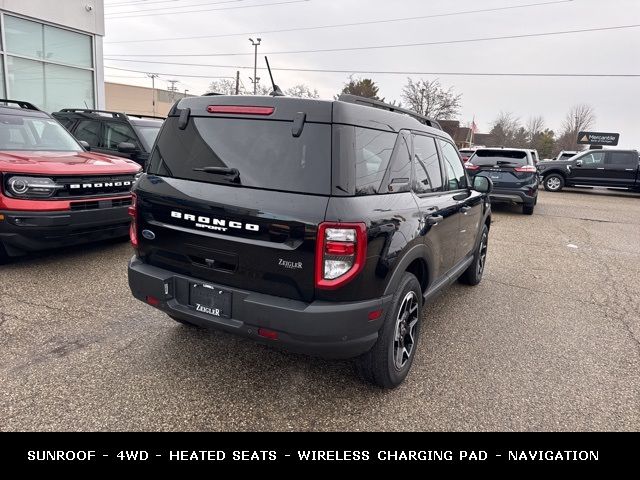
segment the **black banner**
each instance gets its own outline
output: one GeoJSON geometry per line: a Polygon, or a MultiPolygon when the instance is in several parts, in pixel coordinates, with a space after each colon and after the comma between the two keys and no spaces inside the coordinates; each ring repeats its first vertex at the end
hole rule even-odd
{"type": "Polygon", "coordinates": [[[638,434],[558,433],[522,433],[510,434],[488,433],[291,433],[154,433],[42,433],[38,434],[4,433],[0,458],[5,469],[16,467],[23,471],[38,467],[53,472],[60,468],[100,471],[105,468],[147,470],[197,467],[216,468],[225,465],[237,471],[247,468],[264,470],[294,468],[299,472],[306,471],[313,472],[318,468],[371,467],[378,471],[411,465],[448,470],[460,467],[502,469],[524,472],[539,468],[566,469],[577,472],[628,466],[633,468],[637,453],[633,446],[638,444],[638,434]]]}

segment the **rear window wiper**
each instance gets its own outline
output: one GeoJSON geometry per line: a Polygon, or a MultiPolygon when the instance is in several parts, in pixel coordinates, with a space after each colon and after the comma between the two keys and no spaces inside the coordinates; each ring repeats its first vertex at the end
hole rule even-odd
{"type": "Polygon", "coordinates": [[[196,168],[193,168],[193,171],[222,175],[231,176],[230,181],[236,183],[240,183],[240,174],[239,170],[235,168],[221,167],[200,167],[196,168]]]}

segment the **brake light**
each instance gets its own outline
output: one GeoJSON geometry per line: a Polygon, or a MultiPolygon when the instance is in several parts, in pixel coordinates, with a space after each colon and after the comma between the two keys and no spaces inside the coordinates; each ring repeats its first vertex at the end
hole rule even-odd
{"type": "Polygon", "coordinates": [[[207,113],[230,114],[257,115],[267,116],[270,115],[275,111],[275,107],[249,106],[218,105],[211,105],[207,107],[207,113]]]}
{"type": "Polygon", "coordinates": [[[538,172],[537,171],[536,167],[532,165],[526,165],[524,166],[515,168],[514,170],[517,172],[534,173],[538,172]]]}
{"type": "Polygon", "coordinates": [[[480,167],[467,162],[465,165],[464,165],[467,170],[478,170],[480,167]]]}
{"type": "Polygon", "coordinates": [[[365,223],[336,223],[324,222],[319,225],[317,237],[316,252],[316,269],[315,273],[316,287],[320,289],[337,289],[351,280],[363,269],[366,258],[367,240],[365,223]]]}
{"type": "Polygon", "coordinates": [[[137,230],[137,195],[134,193],[132,193],[131,204],[128,208],[128,213],[131,219],[129,234],[131,244],[134,249],[137,249],[139,245],[138,243],[137,230]]]}

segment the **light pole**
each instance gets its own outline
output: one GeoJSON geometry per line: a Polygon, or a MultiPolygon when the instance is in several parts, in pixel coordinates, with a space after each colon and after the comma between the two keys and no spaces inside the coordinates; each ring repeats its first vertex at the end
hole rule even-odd
{"type": "Polygon", "coordinates": [[[256,42],[251,38],[249,38],[249,40],[252,44],[254,47],[254,76],[252,80],[254,84],[254,95],[258,94],[257,93],[257,86],[259,79],[257,76],[257,53],[258,47],[261,43],[261,38],[257,38],[256,42]]]}
{"type": "Polygon", "coordinates": [[[155,91],[155,80],[158,76],[159,75],[154,73],[150,73],[146,75],[152,79],[152,106],[153,116],[156,116],[156,110],[155,91]]]}

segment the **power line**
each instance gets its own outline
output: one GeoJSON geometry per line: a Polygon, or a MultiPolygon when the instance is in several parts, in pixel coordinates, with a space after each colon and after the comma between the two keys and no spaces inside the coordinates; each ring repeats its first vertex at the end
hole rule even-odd
{"type": "Polygon", "coordinates": [[[177,15],[189,13],[195,13],[212,11],[216,11],[238,9],[243,9],[259,7],[283,5],[299,3],[311,1],[312,0],[286,0],[288,1],[283,1],[263,4],[240,6],[216,8],[203,9],[177,12],[148,13],[133,15],[129,15],[125,13],[121,13],[125,16],[114,17],[112,16],[105,16],[108,20],[126,19],[140,17],[145,17],[163,15],[177,15]]]}
{"type": "MultiPolygon", "coordinates": [[[[173,73],[151,72],[158,75],[163,76],[181,77],[188,78],[200,78],[215,79],[236,78],[229,76],[222,76],[200,75],[193,75],[178,73],[173,73]]],[[[139,73],[146,74],[150,72],[147,70],[136,70],[117,67],[105,65],[105,69],[111,69],[121,71],[139,73]]],[[[104,74],[108,76],[110,74],[106,73],[104,74]]]]}
{"type": "MultiPolygon", "coordinates": [[[[447,72],[393,71],[359,70],[325,69],[313,69],[291,68],[280,67],[282,68],[272,68],[273,71],[283,71],[319,73],[373,74],[406,75],[413,75],[456,76],[484,76],[513,77],[602,77],[625,78],[639,78],[640,74],[605,74],[583,73],[539,73],[517,72],[447,72]]],[[[253,69],[253,66],[224,65],[211,65],[180,63],[132,61],[142,63],[160,63],[168,65],[181,66],[196,66],[214,68],[253,69]]],[[[222,77],[215,77],[207,75],[186,75],[175,73],[167,73],[157,72],[159,75],[201,78],[235,78],[226,76],[222,77]]],[[[137,70],[133,70],[117,67],[107,66],[105,68],[143,73],[147,72],[137,70]]],[[[267,70],[263,67],[258,67],[259,70],[267,70]]]]}
{"type": "MultiPolygon", "coordinates": [[[[550,36],[624,29],[635,28],[640,27],[640,24],[627,25],[586,29],[571,30],[525,34],[465,39],[438,41],[398,44],[394,44],[373,46],[348,47],[302,50],[279,51],[263,52],[267,55],[314,53],[356,51],[401,48],[422,46],[445,45],[450,44],[469,43],[500,40],[550,36]]],[[[248,56],[252,53],[237,53],[185,54],[108,54],[109,57],[135,57],[198,57],[202,56],[213,57],[248,56]]]]}
{"type": "Polygon", "coordinates": [[[172,40],[170,41],[201,39],[251,35],[258,33],[265,34],[315,30],[330,28],[339,28],[357,26],[392,23],[435,18],[463,15],[497,11],[549,5],[572,2],[574,0],[558,0],[546,2],[534,3],[521,5],[484,9],[463,11],[417,16],[378,20],[316,26],[269,30],[258,30],[247,32],[226,34],[206,35],[202,35],[186,37],[169,37],[153,39],[125,40],[109,42],[105,42],[105,44],[131,43],[142,43],[172,40]]]}
{"type": "MultiPolygon", "coordinates": [[[[210,2],[187,5],[181,5],[162,7],[155,7],[151,9],[146,9],[132,10],[117,12],[113,12],[105,14],[105,17],[110,18],[121,14],[126,15],[133,13],[144,12],[148,13],[153,12],[157,12],[160,10],[169,10],[182,9],[194,7],[232,3],[246,2],[248,0],[220,0],[218,1],[210,2]]],[[[170,12],[163,12],[166,13],[172,13],[170,12]]]]}

